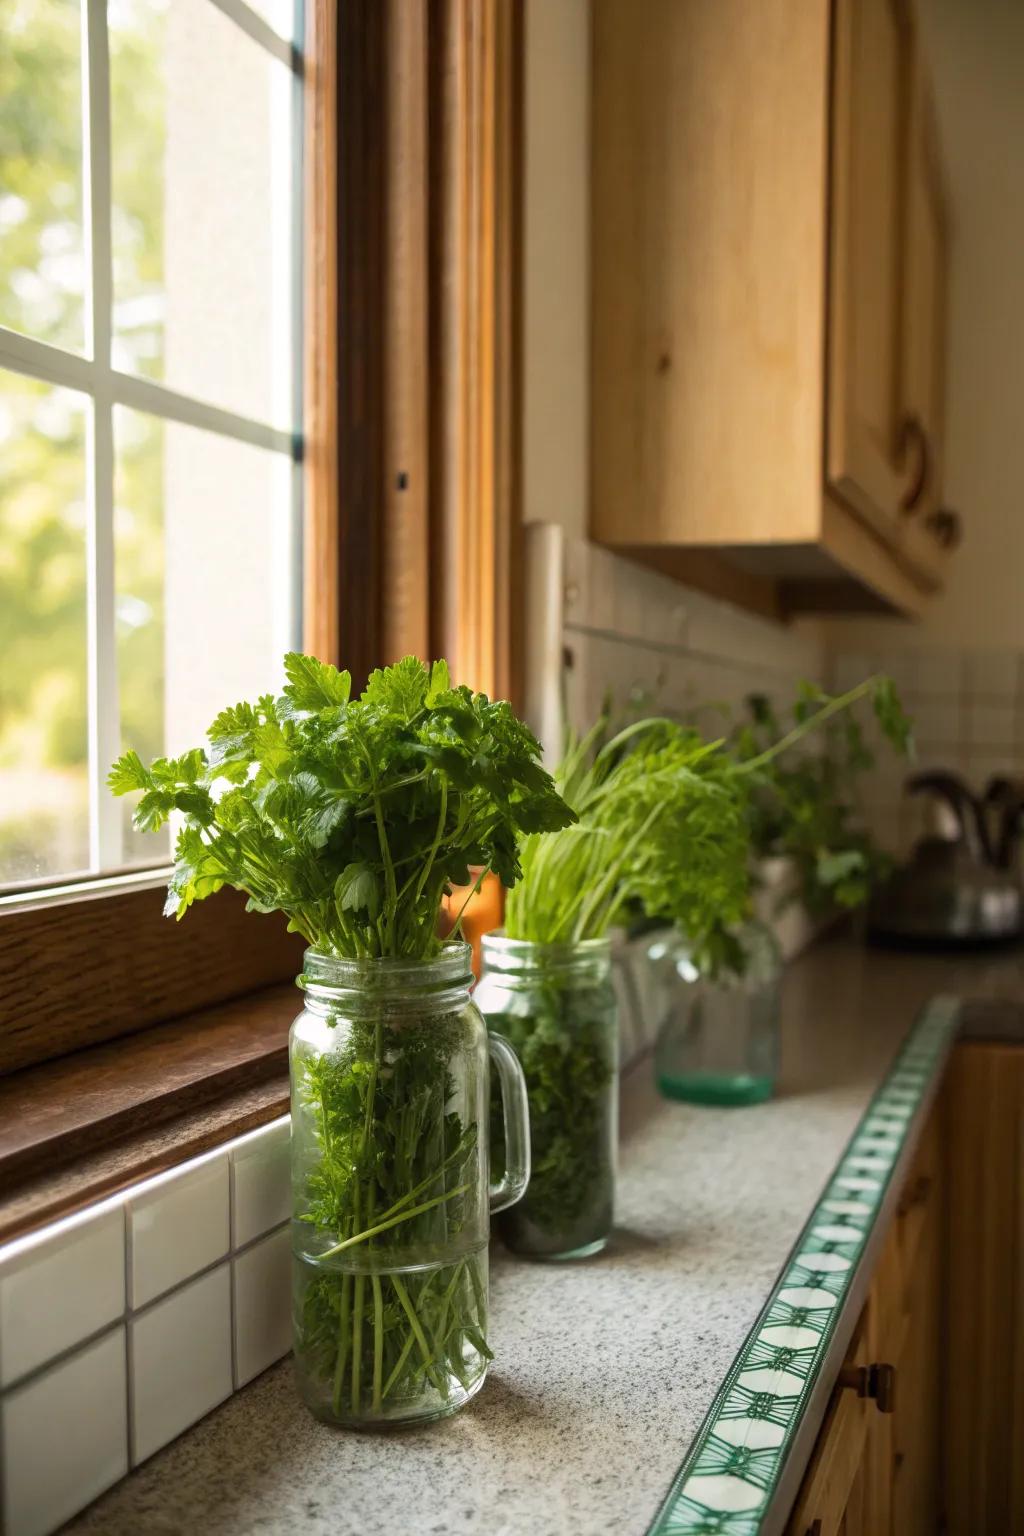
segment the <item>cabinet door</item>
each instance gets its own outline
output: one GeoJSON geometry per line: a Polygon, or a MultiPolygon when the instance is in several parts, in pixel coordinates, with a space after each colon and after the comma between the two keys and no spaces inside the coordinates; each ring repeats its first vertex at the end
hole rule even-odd
{"type": "Polygon", "coordinates": [[[941,503],[944,440],[947,277],[947,230],[944,191],[932,98],[920,55],[915,58],[910,106],[905,213],[905,274],[903,318],[901,406],[905,422],[912,425],[916,441],[908,445],[909,456],[918,461],[909,466],[915,477],[917,493],[907,507],[915,522],[922,523],[941,503]]]}
{"type": "Polygon", "coordinates": [[[1024,1532],[1024,1154],[1024,1047],[969,1042],[957,1046],[950,1076],[948,1178],[950,1190],[947,1243],[949,1324],[946,1357],[945,1469],[947,1528],[951,1536],[1024,1532]]]}
{"type": "Polygon", "coordinates": [[[911,33],[904,0],[837,0],[835,10],[829,322],[827,475],[835,492],[890,542],[896,541],[905,480],[899,469],[901,453],[901,303],[905,225],[903,202],[911,33]]]}
{"type": "MultiPolygon", "coordinates": [[[[869,1502],[869,1472],[865,1458],[865,1445],[869,1427],[869,1414],[875,1414],[874,1405],[837,1385],[832,1397],[806,1474],[787,1527],[787,1536],[803,1536],[816,1525],[818,1536],[867,1536],[867,1527],[861,1522],[869,1502]]],[[[873,1330],[870,1303],[858,1322],[844,1365],[855,1367],[868,1365],[872,1357],[873,1330]]]]}

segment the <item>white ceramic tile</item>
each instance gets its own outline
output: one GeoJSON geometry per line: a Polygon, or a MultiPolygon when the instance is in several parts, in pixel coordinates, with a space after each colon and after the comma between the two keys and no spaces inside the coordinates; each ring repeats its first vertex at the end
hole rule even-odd
{"type": "Polygon", "coordinates": [[[1003,748],[1014,742],[1016,731],[1015,708],[1012,702],[1001,703],[989,702],[973,698],[967,708],[968,739],[972,747],[977,746],[1003,748]]]}
{"type": "Polygon", "coordinates": [[[3,1398],[2,1410],[4,1480],[3,1484],[4,1536],[46,1536],[128,1472],[125,1337],[123,1324],[3,1398]]]}
{"type": "Polygon", "coordinates": [[[123,1315],[125,1306],[124,1211],[120,1204],[54,1224],[53,1229],[9,1245],[0,1252],[0,1385],[7,1386],[123,1315]]]}
{"type": "Polygon", "coordinates": [[[960,695],[947,695],[915,694],[904,699],[904,705],[912,720],[916,742],[957,742],[962,730],[960,695]]]}
{"type": "Polygon", "coordinates": [[[969,654],[965,658],[966,685],[971,695],[995,699],[1013,699],[1017,693],[1019,682],[1019,654],[1014,651],[983,651],[969,654]]]}
{"type": "Polygon", "coordinates": [[[267,1232],[288,1218],[290,1211],[290,1120],[284,1117],[235,1142],[230,1149],[232,1182],[233,1244],[236,1248],[267,1232]]]}
{"type": "Polygon", "coordinates": [[[844,692],[856,686],[875,671],[879,670],[877,659],[865,653],[850,651],[844,651],[835,656],[832,661],[831,678],[832,689],[838,693],[844,692]]]}
{"type": "Polygon", "coordinates": [[[920,652],[913,649],[895,649],[878,655],[873,670],[888,675],[901,693],[912,693],[918,690],[920,675],[920,652]]]}
{"type": "Polygon", "coordinates": [[[922,649],[917,654],[917,666],[915,688],[920,693],[946,696],[958,694],[964,685],[965,661],[959,652],[941,649],[922,649]]]}
{"type": "Polygon", "coordinates": [[[241,1387],[291,1350],[291,1263],[289,1230],[284,1228],[255,1244],[234,1260],[235,1314],[235,1387],[241,1387]]]}
{"type": "Polygon", "coordinates": [[[134,1310],[226,1255],[229,1245],[229,1168],[227,1151],[220,1151],[148,1184],[128,1200],[129,1217],[131,1306],[134,1310]]]}
{"type": "Polygon", "coordinates": [[[133,1465],[146,1459],[225,1399],[232,1391],[230,1269],[226,1263],[150,1307],[131,1321],[131,1364],[133,1388],[133,1465]]]}

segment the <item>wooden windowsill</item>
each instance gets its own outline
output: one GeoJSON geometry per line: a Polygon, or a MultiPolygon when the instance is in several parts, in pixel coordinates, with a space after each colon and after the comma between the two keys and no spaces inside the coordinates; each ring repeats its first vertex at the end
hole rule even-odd
{"type": "Polygon", "coordinates": [[[0,1243],[222,1143],[285,1112],[288,1104],[287,1034],[301,1003],[293,983],[268,987],[229,1002],[0,1078],[0,1243]]]}

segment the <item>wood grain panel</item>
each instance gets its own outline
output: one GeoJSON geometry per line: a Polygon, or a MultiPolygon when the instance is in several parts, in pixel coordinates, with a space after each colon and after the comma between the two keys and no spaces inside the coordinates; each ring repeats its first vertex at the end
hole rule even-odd
{"type": "Polygon", "coordinates": [[[193,908],[181,923],[162,917],[164,891],[157,889],[0,914],[0,1075],[175,1018],[293,978],[301,968],[304,941],[286,933],[284,917],[245,913],[245,897],[227,889],[193,908]]]}
{"type": "Polygon", "coordinates": [[[384,468],[381,662],[390,663],[407,654],[429,655],[429,498],[427,356],[429,331],[427,221],[428,212],[427,7],[425,0],[380,0],[386,13],[383,110],[387,147],[383,260],[384,276],[383,360],[384,468]]]}
{"type": "Polygon", "coordinates": [[[307,0],[304,62],[305,148],[304,208],[305,220],[303,303],[304,412],[303,625],[305,650],[337,665],[340,659],[341,566],[339,536],[338,173],[338,10],[335,0],[307,0]]]}
{"type": "Polygon", "coordinates": [[[338,0],[337,115],[339,454],[338,545],[332,556],[339,568],[339,655],[358,689],[383,658],[382,506],[384,501],[384,208],[387,149],[383,109],[386,7],[378,0],[338,0]]]}
{"type": "Polygon", "coordinates": [[[828,299],[829,339],[827,464],[829,479],[837,494],[885,537],[896,539],[904,482],[899,469],[901,308],[903,285],[903,209],[906,142],[906,100],[909,87],[909,21],[904,0],[836,0],[833,59],[830,266],[828,299]]]}
{"type": "Polygon", "coordinates": [[[643,0],[598,0],[594,8],[592,156],[592,532],[608,544],[750,544],[815,540],[819,528],[823,426],[829,6],[797,0],[643,0]]]}
{"type": "Polygon", "coordinates": [[[948,1173],[950,1193],[946,1257],[948,1273],[945,1454],[947,1515],[949,1536],[975,1536],[979,1532],[1024,1530],[1024,1484],[1019,1468],[1024,1432],[1024,1398],[1017,1369],[1024,1355],[1024,1048],[966,1043],[956,1049],[950,1080],[948,1173]]]}
{"type": "Polygon", "coordinates": [[[164,1024],[117,1042],[96,1046],[0,1079],[0,1165],[5,1179],[19,1179],[69,1160],[97,1144],[150,1128],[157,1122],[277,1075],[287,1068],[287,1029],[302,1005],[295,985],[284,985],[244,997],[190,1019],[164,1024]]]}
{"type": "Polygon", "coordinates": [[[78,1156],[74,1160],[20,1180],[4,1178],[0,1184],[0,1243],[6,1241],[92,1203],[269,1122],[288,1111],[288,1075],[279,1073],[265,1081],[236,1091],[212,1103],[201,1105],[78,1156]]]}

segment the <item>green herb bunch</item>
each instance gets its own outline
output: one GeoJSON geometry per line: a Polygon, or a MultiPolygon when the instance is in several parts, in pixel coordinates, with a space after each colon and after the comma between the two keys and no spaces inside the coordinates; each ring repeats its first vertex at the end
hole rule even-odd
{"type": "Polygon", "coordinates": [[[131,751],[114,764],[109,783],[115,795],[141,790],[135,825],[155,830],[175,811],[182,817],[166,911],[177,916],[226,884],[248,893],[250,910],[283,912],[316,953],[300,982],[307,988],[307,1010],[293,1032],[295,1343],[302,1391],[315,1413],[346,1424],[429,1416],[446,1411],[459,1387],[467,1395],[486,1369],[486,1163],[478,1122],[485,1089],[477,1017],[452,981],[408,982],[408,962],[431,962],[443,949],[437,928],[442,897],[470,880],[470,865],[493,870],[508,887],[520,877],[519,840],[574,820],[539,761],[539,744],[506,704],[452,685],[444,661],[429,667],[412,657],[373,673],[359,699],[350,698],[350,676],[307,656],[289,654],[283,695],[225,709],[209,729],[210,748],[146,765],[131,751]],[[360,964],[344,985],[325,982],[322,955],[360,964]]]}
{"type": "Polygon", "coordinates": [[[583,739],[572,738],[554,777],[558,789],[575,812],[575,823],[547,838],[527,837],[522,848],[523,881],[507,900],[506,931],[509,937],[544,943],[573,943],[600,937],[637,907],[650,915],[668,915],[687,930],[698,931],[721,917],[738,918],[744,910],[748,894],[746,792],[720,742],[706,743],[696,730],[661,717],[635,722],[609,737],[606,714],[583,739]]]}
{"type": "MultiPolygon", "coordinates": [[[[554,780],[577,816],[577,822],[545,839],[527,838],[522,851],[524,878],[506,903],[507,936],[552,947],[602,936],[616,923],[653,918],[679,927],[706,973],[739,972],[747,962],[735,930],[751,910],[750,848],[773,811],[791,817],[792,798],[782,799],[779,786],[795,785],[778,761],[812,731],[828,728],[862,699],[870,698],[884,734],[901,750],[908,750],[911,729],[890,680],[879,676],[836,698],[805,685],[791,730],[762,739],[751,725],[728,741],[707,742],[692,728],[663,719],[641,720],[608,737],[606,717],[582,740],[572,739],[554,780]]],[[[606,1129],[616,1061],[608,1045],[607,1011],[593,993],[584,997],[577,982],[553,964],[550,975],[531,983],[529,1005],[485,981],[482,1007],[494,998],[495,1019],[512,1040],[523,1061],[530,1095],[533,1172],[527,1198],[503,1219],[503,1229],[512,1246],[537,1253],[576,1249],[581,1214],[589,1205],[596,1229],[609,1222],[613,1151],[606,1129]]],[[[827,850],[846,859],[822,864],[824,873],[852,872],[853,844],[827,850]]]]}
{"type": "Polygon", "coordinates": [[[870,695],[883,740],[901,756],[912,751],[911,729],[890,679],[878,676],[865,682],[842,707],[825,716],[825,710],[840,703],[810,684],[802,684],[792,712],[794,722],[788,731],[764,696],[753,695],[746,701],[750,717],[734,735],[734,748],[741,761],[760,763],[750,797],[749,818],[751,849],[756,859],[783,856],[793,859],[799,872],[800,898],[812,914],[822,916],[840,909],[853,909],[867,901],[873,886],[891,870],[891,861],[860,821],[856,803],[856,780],[875,765],[875,754],[868,746],[862,722],[850,705],[870,695]],[[777,746],[797,730],[822,725],[813,751],[776,753],[777,746]]]}
{"type": "Polygon", "coordinates": [[[296,1352],[312,1404],[337,1421],[401,1418],[425,1399],[446,1406],[455,1382],[468,1392],[492,1357],[487,1342],[486,1268],[476,1228],[486,1229],[484,1165],[476,1121],[466,1123],[452,1108],[473,1045],[459,1011],[401,1015],[368,996],[336,1050],[315,1052],[302,1059],[298,1082],[301,1108],[292,1132],[301,1141],[311,1126],[315,1151],[301,1197],[299,1219],[312,1227],[313,1243],[297,1241],[296,1352]]]}
{"type": "Polygon", "coordinates": [[[248,893],[250,910],[286,913],[290,927],[317,949],[343,956],[427,958],[438,951],[437,921],[442,896],[470,880],[470,865],[494,870],[507,887],[520,877],[519,836],[562,827],[573,819],[539,762],[539,745],[508,704],[452,685],[443,660],[429,667],[412,656],[372,674],[360,698],[350,699],[350,674],[294,652],[284,659],[288,683],[279,699],[269,695],[225,709],[209,727],[210,752],[199,749],[146,766],[130,751],[114,765],[108,781],[114,795],[143,791],[133,820],[141,830],[157,830],[175,810],[182,814],[166,911],[181,918],[192,904],[228,884],[248,893]]]}
{"type": "Polygon", "coordinates": [[[618,1061],[614,998],[608,977],[596,978],[585,960],[575,967],[559,949],[602,937],[637,908],[655,916],[666,912],[685,929],[700,932],[741,918],[748,904],[746,789],[720,743],[706,743],[695,730],[663,718],[638,721],[610,736],[606,716],[583,738],[571,740],[554,780],[579,819],[548,838],[526,838],[522,853],[524,879],[506,903],[506,932],[511,939],[534,941],[542,948],[529,979],[506,994],[497,979],[485,977],[479,995],[485,1013],[495,1008],[495,1024],[507,1034],[522,1060],[530,1097],[532,1172],[527,1197],[501,1220],[505,1240],[517,1251],[545,1255],[590,1250],[608,1235],[613,1207],[615,1144],[614,1080],[618,1061]]]}

